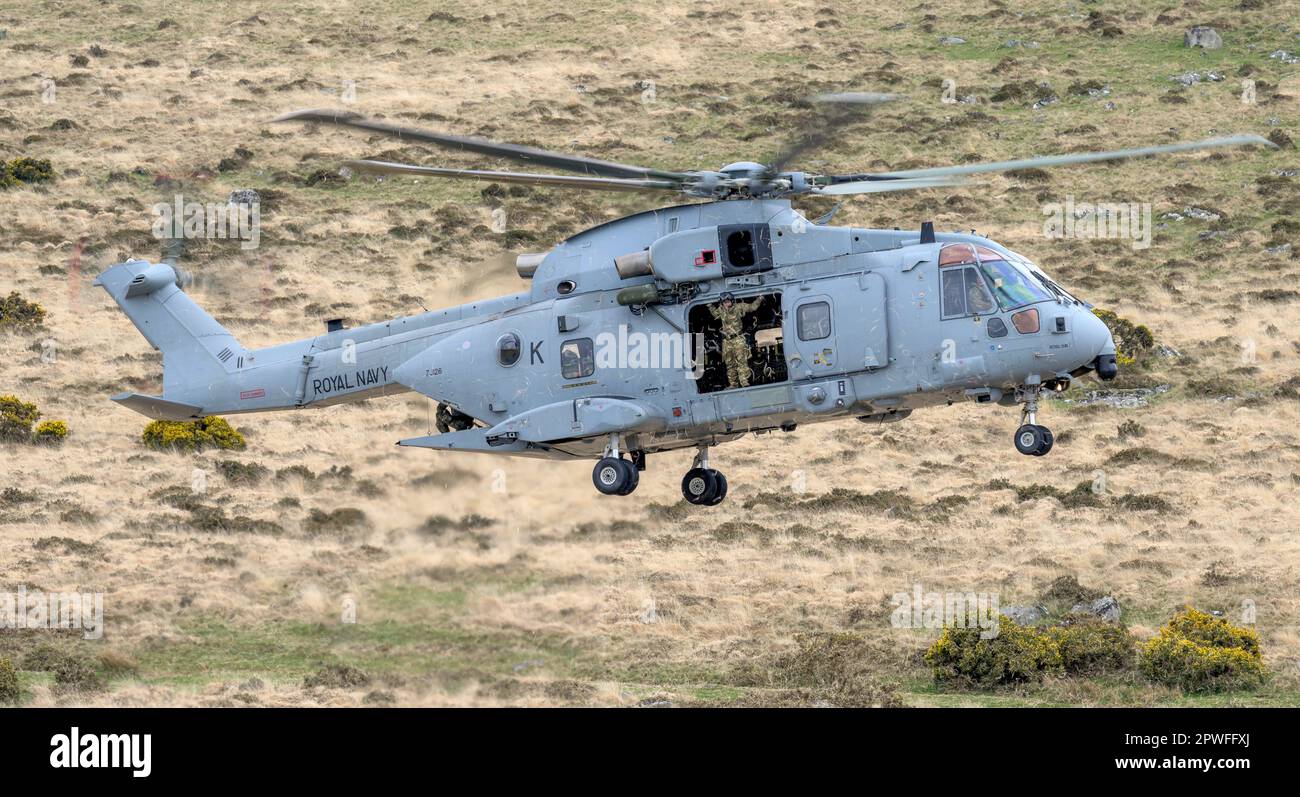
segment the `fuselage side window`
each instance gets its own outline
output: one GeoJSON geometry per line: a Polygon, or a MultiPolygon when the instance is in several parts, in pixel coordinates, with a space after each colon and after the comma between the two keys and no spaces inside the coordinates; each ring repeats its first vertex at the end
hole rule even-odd
{"type": "Polygon", "coordinates": [[[824,301],[802,304],[797,311],[797,329],[800,340],[807,341],[818,340],[828,338],[831,333],[831,316],[829,303],[824,301]]]}
{"type": "Polygon", "coordinates": [[[497,340],[498,360],[501,365],[507,367],[512,366],[519,360],[521,352],[521,342],[520,337],[516,334],[512,332],[503,335],[497,340]]]}
{"type": "Polygon", "coordinates": [[[593,375],[595,369],[594,346],[592,339],[587,338],[564,341],[561,347],[560,358],[562,375],[563,379],[579,379],[593,375]]]}

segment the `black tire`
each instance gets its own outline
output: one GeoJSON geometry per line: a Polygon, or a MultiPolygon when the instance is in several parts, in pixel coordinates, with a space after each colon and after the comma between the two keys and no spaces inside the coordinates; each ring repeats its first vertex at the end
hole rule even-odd
{"type": "Polygon", "coordinates": [[[626,464],[629,477],[626,487],[618,494],[623,495],[629,495],[636,489],[639,484],[639,471],[633,462],[619,459],[626,464]]]}
{"type": "Polygon", "coordinates": [[[684,475],[682,482],[682,492],[685,499],[689,503],[697,505],[707,505],[713,498],[717,489],[717,480],[713,475],[715,471],[699,468],[693,468],[684,475]]]}
{"type": "Polygon", "coordinates": [[[716,484],[715,494],[708,504],[710,506],[714,506],[720,503],[727,496],[728,485],[725,475],[718,471],[712,471],[716,484]]]}
{"type": "Polygon", "coordinates": [[[1037,457],[1045,455],[1053,448],[1054,437],[1051,431],[1045,427],[1039,426],[1042,436],[1042,440],[1038,448],[1034,453],[1037,457]]]}
{"type": "Polygon", "coordinates": [[[593,482],[597,490],[603,494],[610,495],[623,495],[632,479],[632,469],[626,461],[618,458],[606,457],[598,461],[593,471],[593,482]]]}
{"type": "Polygon", "coordinates": [[[1015,446],[1020,453],[1026,455],[1036,455],[1042,444],[1044,427],[1029,424],[1025,424],[1018,428],[1014,438],[1015,446]]]}

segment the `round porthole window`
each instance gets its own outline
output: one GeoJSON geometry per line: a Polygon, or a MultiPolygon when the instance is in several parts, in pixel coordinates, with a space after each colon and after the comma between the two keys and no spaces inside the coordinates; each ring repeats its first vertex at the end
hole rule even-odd
{"type": "Polygon", "coordinates": [[[558,283],[557,288],[557,292],[562,295],[566,295],[572,293],[576,288],[576,283],[571,280],[565,280],[558,283]]]}
{"type": "Polygon", "coordinates": [[[521,339],[516,333],[508,333],[501,336],[497,342],[498,356],[498,360],[501,365],[506,367],[514,365],[519,359],[521,354],[521,339]]]}

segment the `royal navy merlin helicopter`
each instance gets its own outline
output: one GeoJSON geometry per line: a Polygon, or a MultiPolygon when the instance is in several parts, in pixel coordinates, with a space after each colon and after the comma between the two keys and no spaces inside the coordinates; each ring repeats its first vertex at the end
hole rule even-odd
{"type": "Polygon", "coordinates": [[[727,495],[727,479],[710,465],[709,448],[750,433],[791,432],[800,424],[851,419],[871,423],[900,421],[917,409],[961,401],[1022,407],[1013,443],[1022,454],[1042,456],[1052,449],[1053,434],[1037,420],[1040,398],[1090,373],[1106,381],[1117,375],[1116,347],[1106,326],[1075,296],[1028,258],[978,234],[936,233],[928,221],[909,231],[830,226],[830,215],[811,221],[791,206],[791,196],[833,197],[959,186],[973,175],[1271,142],[1252,134],[1132,149],[880,173],[819,175],[786,167],[832,134],[845,115],[890,100],[890,95],[842,94],[816,98],[828,112],[769,163],[736,162],[715,171],[657,169],[405,127],[337,111],[298,111],[275,120],[333,125],[566,171],[569,175],[441,168],[376,161],[349,161],[351,170],[612,191],[674,192],[702,201],[633,214],[578,233],[547,251],[517,256],[517,274],[531,284],[522,292],[349,329],[332,320],[322,335],[251,351],[188,297],[173,265],[133,260],[110,267],[96,279],[163,357],[163,395],[119,394],[112,400],[154,418],[182,420],[214,415],[326,406],[415,391],[439,402],[438,434],[399,440],[402,446],[555,459],[595,458],[593,483],[605,495],[626,495],[635,490],[650,454],[684,448],[698,449],[681,491],[691,504],[716,505],[727,495]]]}

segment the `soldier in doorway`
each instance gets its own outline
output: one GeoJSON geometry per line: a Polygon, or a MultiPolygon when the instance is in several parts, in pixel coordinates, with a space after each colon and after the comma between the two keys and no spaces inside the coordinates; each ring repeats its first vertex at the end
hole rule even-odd
{"type": "Polygon", "coordinates": [[[758,298],[748,302],[736,303],[731,293],[723,293],[719,303],[710,307],[709,311],[720,324],[722,337],[722,358],[727,370],[728,388],[748,387],[751,371],[749,366],[750,350],[743,322],[745,315],[756,309],[762,301],[758,298]]]}

